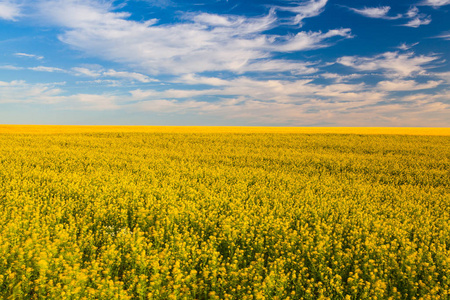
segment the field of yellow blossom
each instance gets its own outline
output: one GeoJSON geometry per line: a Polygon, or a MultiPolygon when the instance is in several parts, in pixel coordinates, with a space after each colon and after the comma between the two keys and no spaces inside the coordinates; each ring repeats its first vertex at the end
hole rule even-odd
{"type": "Polygon", "coordinates": [[[450,128],[280,128],[196,127],[19,126],[0,125],[0,299],[388,299],[450,299],[450,128]]]}

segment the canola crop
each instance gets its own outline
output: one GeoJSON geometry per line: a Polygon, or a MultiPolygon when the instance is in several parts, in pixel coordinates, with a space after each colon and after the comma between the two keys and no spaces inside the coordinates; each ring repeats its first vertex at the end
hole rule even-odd
{"type": "Polygon", "coordinates": [[[450,299],[450,138],[448,129],[425,129],[417,135],[415,130],[401,129],[396,133],[373,129],[317,129],[312,131],[291,129],[128,127],[38,127],[2,126],[0,130],[0,298],[5,299],[437,299],[450,299]]]}

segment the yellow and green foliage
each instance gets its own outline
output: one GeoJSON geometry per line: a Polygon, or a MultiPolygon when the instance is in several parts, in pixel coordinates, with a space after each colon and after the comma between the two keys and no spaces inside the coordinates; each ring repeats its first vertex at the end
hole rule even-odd
{"type": "Polygon", "coordinates": [[[5,299],[450,299],[450,138],[448,129],[400,129],[396,132],[379,129],[300,129],[127,127],[26,127],[2,126],[0,131],[0,298],[5,299]]]}

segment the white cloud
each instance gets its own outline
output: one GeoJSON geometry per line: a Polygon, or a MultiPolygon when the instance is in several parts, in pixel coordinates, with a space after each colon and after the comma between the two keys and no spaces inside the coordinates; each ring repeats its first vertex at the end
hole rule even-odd
{"type": "Polygon", "coordinates": [[[68,103],[67,109],[91,110],[97,111],[116,110],[122,107],[117,103],[120,103],[119,97],[118,95],[98,94],[75,94],[70,96],[62,97],[63,100],[68,103]]]}
{"type": "Polygon", "coordinates": [[[102,85],[110,87],[119,87],[123,86],[123,82],[118,80],[104,79],[95,79],[97,80],[83,81],[77,81],[76,84],[80,84],[84,85],[89,84],[95,85],[97,86],[102,85]]]}
{"type": "MultiPolygon", "coordinates": [[[[157,82],[158,80],[149,77],[143,74],[135,72],[116,71],[115,69],[104,70],[100,67],[92,68],[79,67],[75,67],[71,68],[71,72],[60,68],[55,67],[39,66],[31,67],[25,68],[32,71],[49,72],[57,72],[70,73],[77,76],[84,76],[97,78],[98,77],[110,77],[117,78],[145,83],[153,82],[157,82]]],[[[4,66],[0,66],[0,69],[15,70],[23,70],[23,67],[17,67],[10,65],[6,65],[4,66]]],[[[104,83],[108,82],[109,84],[113,83],[113,80],[103,80],[103,84],[104,83]]],[[[114,85],[117,85],[117,81],[114,80],[114,85]]],[[[102,82],[100,79],[98,83],[102,82]]]]}
{"type": "Polygon", "coordinates": [[[213,86],[215,88],[205,89],[170,89],[162,91],[152,90],[143,90],[139,89],[131,92],[134,99],[139,100],[168,99],[188,99],[197,98],[201,96],[230,97],[239,97],[243,95],[250,99],[267,102],[288,103],[305,103],[313,99],[333,99],[336,101],[372,101],[379,100],[386,94],[382,92],[375,92],[367,86],[363,84],[346,84],[342,83],[338,84],[322,85],[314,84],[309,80],[297,80],[293,81],[279,80],[256,80],[245,77],[240,77],[232,80],[228,80],[191,75],[185,75],[178,79],[178,82],[189,84],[203,84],[213,86]]]}
{"type": "Polygon", "coordinates": [[[414,18],[415,17],[419,14],[419,9],[415,6],[413,6],[407,11],[406,16],[406,17],[410,18],[414,18]]]}
{"type": "Polygon", "coordinates": [[[395,80],[391,81],[381,81],[377,84],[377,88],[384,91],[411,91],[427,89],[432,89],[438,86],[444,82],[442,81],[429,81],[425,83],[421,84],[420,84],[413,80],[395,80]]]}
{"type": "Polygon", "coordinates": [[[152,6],[158,7],[162,7],[164,8],[170,6],[174,7],[177,5],[171,0],[137,0],[140,1],[146,2],[148,3],[152,6]]]}
{"type": "Polygon", "coordinates": [[[0,1],[0,19],[8,20],[11,21],[15,21],[17,17],[21,15],[20,11],[20,7],[17,3],[11,2],[13,1],[3,0],[5,1],[0,1]]]}
{"type": "Polygon", "coordinates": [[[397,19],[402,17],[401,15],[393,16],[394,17],[390,16],[387,15],[391,8],[390,6],[383,6],[379,7],[366,7],[362,9],[349,8],[353,11],[355,12],[366,17],[372,18],[391,19],[397,19]]]}
{"type": "Polygon", "coordinates": [[[403,24],[403,26],[411,27],[416,28],[422,25],[427,25],[432,22],[431,21],[431,17],[424,14],[419,14],[419,10],[416,6],[412,6],[407,12],[404,16],[410,19],[406,24],[403,24]]]}
{"type": "Polygon", "coordinates": [[[0,103],[34,103],[49,104],[59,102],[59,98],[55,97],[61,94],[62,90],[56,87],[56,84],[29,84],[24,81],[18,81],[14,81],[6,82],[0,81],[0,103]]]}
{"type": "Polygon", "coordinates": [[[326,5],[328,0],[310,0],[306,1],[292,1],[293,6],[282,6],[276,7],[280,10],[288,11],[296,14],[293,20],[294,24],[302,25],[303,19],[317,16],[322,13],[326,5]]]}
{"type": "MultiPolygon", "coordinates": [[[[92,56],[125,64],[144,73],[155,74],[161,73],[172,74],[184,74],[208,71],[229,71],[239,73],[255,71],[290,71],[303,73],[312,71],[298,64],[272,58],[276,52],[290,52],[314,49],[329,46],[329,40],[333,38],[351,38],[350,29],[331,30],[325,33],[317,32],[301,32],[295,35],[284,35],[265,34],[267,30],[278,26],[276,15],[273,9],[267,16],[249,18],[242,16],[207,14],[185,14],[182,23],[157,25],[157,20],[142,22],[128,20],[129,14],[122,12],[113,12],[111,5],[106,2],[99,3],[93,0],[75,1],[50,0],[39,2],[36,8],[41,18],[52,24],[64,27],[65,31],[59,37],[61,41],[92,56]]],[[[310,1],[304,5],[299,5],[302,16],[313,16],[327,1],[310,1]]]]}
{"type": "Polygon", "coordinates": [[[450,85],[450,72],[434,72],[436,73],[432,73],[432,75],[442,79],[446,81],[448,85],[449,83],[450,85]]]}
{"type": "Polygon", "coordinates": [[[185,113],[189,110],[197,113],[206,111],[211,110],[218,110],[221,105],[213,104],[203,101],[191,101],[193,100],[185,101],[162,99],[155,99],[153,100],[147,100],[143,101],[133,104],[127,105],[127,108],[133,110],[153,112],[176,113],[185,113]]]}
{"type": "Polygon", "coordinates": [[[450,32],[447,32],[442,34],[438,36],[437,37],[437,38],[441,38],[446,40],[450,40],[450,32]]]}
{"type": "MultiPolygon", "coordinates": [[[[252,97],[240,96],[233,98],[224,98],[214,102],[186,100],[188,101],[156,98],[152,99],[144,99],[139,102],[130,104],[127,108],[138,111],[145,111],[165,113],[177,113],[182,114],[187,112],[202,115],[216,116],[224,120],[232,120],[233,124],[244,119],[246,123],[265,124],[286,124],[291,126],[310,125],[361,126],[446,126],[450,125],[448,118],[450,111],[450,105],[444,102],[449,100],[450,93],[434,94],[430,95],[426,94],[416,99],[403,98],[399,101],[391,102],[385,94],[379,93],[374,97],[372,92],[350,92],[345,95],[346,100],[338,101],[334,98],[327,99],[311,98],[307,101],[300,99],[294,102],[281,101],[277,102],[260,100],[252,97]]],[[[326,92],[332,93],[336,87],[326,92]]],[[[342,88],[347,91],[347,86],[342,88]]]]}
{"type": "Polygon", "coordinates": [[[318,70],[317,68],[311,67],[312,63],[308,63],[278,59],[276,60],[256,60],[243,66],[237,73],[254,72],[289,72],[296,75],[309,74],[317,72],[318,70]]]}
{"type": "Polygon", "coordinates": [[[320,75],[320,76],[326,79],[334,79],[334,80],[336,83],[340,83],[345,82],[352,79],[360,78],[364,75],[360,74],[353,74],[345,75],[333,73],[324,73],[320,75]]]}
{"type": "Polygon", "coordinates": [[[402,26],[412,27],[416,28],[422,25],[428,25],[431,21],[431,17],[424,14],[419,14],[419,10],[416,6],[412,6],[405,14],[398,14],[395,16],[387,16],[391,8],[390,6],[382,6],[380,7],[366,7],[362,9],[350,8],[349,9],[361,15],[371,18],[377,18],[381,19],[394,20],[402,18],[411,19],[405,24],[402,26]]]}
{"type": "Polygon", "coordinates": [[[360,71],[371,71],[382,70],[386,76],[393,77],[405,77],[425,74],[425,68],[429,63],[438,59],[437,55],[416,55],[412,52],[401,54],[397,52],[388,52],[372,57],[345,56],[338,59],[337,62],[345,66],[351,67],[360,71]]]}
{"type": "Polygon", "coordinates": [[[135,80],[144,83],[154,82],[158,80],[149,78],[148,76],[139,73],[133,72],[116,71],[112,69],[110,69],[107,71],[102,73],[103,76],[109,77],[122,78],[131,80],[135,80]]]}
{"type": "Polygon", "coordinates": [[[7,70],[23,70],[23,67],[19,67],[11,65],[2,65],[4,66],[0,66],[0,69],[7,70]]]}
{"type": "MultiPolygon", "coordinates": [[[[61,109],[106,110],[118,110],[126,112],[152,112],[178,114],[206,114],[223,118],[240,118],[250,122],[275,123],[290,125],[308,125],[322,122],[334,125],[371,125],[386,126],[411,124],[412,120],[423,126],[431,117],[436,123],[447,124],[444,112],[449,112],[449,93],[437,93],[432,90],[443,85],[450,77],[447,73],[427,73],[427,69],[440,57],[434,54],[420,55],[406,51],[415,45],[402,44],[398,47],[404,51],[388,52],[373,56],[343,56],[336,62],[354,69],[355,74],[322,73],[321,69],[326,63],[313,63],[276,58],[288,56],[282,54],[325,47],[339,39],[352,38],[350,29],[336,29],[323,32],[300,32],[289,35],[278,35],[269,30],[281,25],[273,10],[267,16],[253,17],[199,13],[189,13],[181,16],[182,23],[159,24],[157,20],[132,21],[128,13],[117,12],[109,1],[79,0],[39,0],[35,6],[40,17],[50,24],[62,26],[60,40],[90,56],[125,64],[131,67],[118,70],[83,65],[67,70],[42,66],[21,69],[50,72],[66,72],[80,77],[80,84],[95,84],[120,88],[110,93],[92,94],[71,94],[52,84],[33,85],[21,81],[0,83],[1,101],[27,103],[60,104],[61,109]],[[156,86],[137,89],[135,83],[149,83],[155,81],[148,74],[176,74],[175,79],[156,86]],[[353,80],[374,72],[388,77],[376,84],[353,80]],[[422,93],[416,97],[399,97],[397,91],[418,91],[422,93]],[[295,74],[317,74],[300,80],[297,76],[278,76],[277,72],[295,74]],[[410,78],[419,75],[435,76],[431,80],[421,83],[410,78]],[[228,71],[209,76],[197,74],[205,71],[228,71]],[[249,72],[259,72],[258,77],[273,79],[255,80],[249,72]],[[124,92],[127,86],[135,86],[130,91],[124,92]],[[324,78],[330,84],[319,84],[324,78]]],[[[322,12],[328,1],[293,1],[291,7],[277,8],[296,15],[296,23],[301,24],[305,18],[316,16],[322,12]]],[[[363,9],[367,17],[392,19],[389,9],[379,7],[374,10],[363,9]]],[[[416,7],[412,7],[403,17],[403,22],[412,21],[416,18],[423,18],[416,7]]],[[[15,55],[40,59],[44,58],[33,54],[19,53],[15,55]]],[[[0,69],[20,68],[8,65],[0,69]]]]}
{"type": "Polygon", "coordinates": [[[186,74],[179,78],[177,81],[182,83],[194,85],[202,85],[221,86],[225,86],[229,84],[229,81],[222,79],[214,77],[208,77],[198,76],[194,74],[186,74]]]}
{"type": "MultiPolygon", "coordinates": [[[[100,77],[110,77],[117,78],[145,83],[154,82],[158,81],[147,76],[143,74],[135,72],[117,71],[113,69],[104,70],[104,69],[98,66],[95,68],[75,67],[71,69],[75,75],[91,77],[95,78],[100,77]]],[[[108,82],[103,80],[97,82],[108,82]]]]}
{"type": "Polygon", "coordinates": [[[40,66],[36,66],[38,67],[32,67],[28,68],[29,70],[45,72],[66,72],[66,71],[60,68],[52,67],[40,66]]]}
{"type": "Polygon", "coordinates": [[[437,93],[430,94],[428,93],[416,93],[402,97],[401,101],[412,103],[419,105],[427,103],[432,103],[437,102],[446,103],[447,107],[449,107],[450,105],[450,91],[448,90],[444,90],[444,91],[437,93]]]}
{"type": "Polygon", "coordinates": [[[324,41],[330,38],[335,37],[351,38],[352,37],[350,29],[337,29],[335,30],[330,30],[326,33],[318,32],[298,32],[295,36],[291,37],[284,37],[285,41],[276,45],[272,46],[273,52],[292,52],[302,50],[307,50],[321,48],[329,46],[326,42],[325,44],[324,41]]]}
{"type": "Polygon", "coordinates": [[[41,60],[45,57],[41,56],[35,55],[34,54],[22,53],[14,53],[14,55],[21,57],[33,58],[36,59],[41,60]]]}
{"type": "Polygon", "coordinates": [[[415,42],[417,43],[409,44],[403,43],[397,47],[398,49],[406,51],[419,44],[419,42],[415,42]]]}
{"type": "MultiPolygon", "coordinates": [[[[287,81],[283,80],[255,80],[243,77],[231,80],[202,77],[194,75],[183,75],[182,79],[187,83],[197,84],[202,82],[211,83],[215,88],[203,90],[133,90],[125,94],[117,92],[108,94],[76,94],[68,96],[54,84],[29,84],[23,81],[0,82],[1,103],[20,103],[30,105],[52,105],[55,109],[103,111],[110,110],[118,110],[130,113],[142,113],[149,112],[177,114],[205,115],[220,118],[234,123],[239,122],[262,124],[282,124],[291,126],[320,124],[342,126],[450,126],[448,115],[450,111],[450,90],[437,93],[425,93],[410,95],[392,100],[389,93],[400,89],[388,87],[386,91],[362,84],[340,84],[322,85],[314,84],[308,80],[287,81]],[[214,101],[198,99],[198,95],[204,96],[215,95],[214,101]]],[[[398,86],[413,88],[435,85],[435,82],[417,83],[413,81],[397,81],[398,86]]]]}
{"type": "Polygon", "coordinates": [[[112,1],[82,0],[39,0],[34,3],[35,13],[38,17],[45,18],[41,20],[50,24],[63,26],[69,28],[86,28],[90,26],[102,27],[106,31],[109,27],[114,28],[121,25],[124,19],[130,16],[130,14],[125,12],[109,12],[114,9],[112,1]]]}
{"type": "Polygon", "coordinates": [[[421,16],[419,15],[402,26],[404,26],[416,28],[422,25],[427,25],[431,23],[431,21],[432,21],[430,16],[421,16]]]}
{"type": "MultiPolygon", "coordinates": [[[[152,90],[145,91],[141,90],[136,90],[132,92],[133,105],[142,110],[174,112],[184,112],[188,110],[204,114],[217,115],[223,118],[242,118],[250,122],[279,123],[295,125],[310,124],[331,116],[329,120],[336,122],[345,111],[372,104],[381,99],[385,94],[366,90],[365,85],[348,85],[344,84],[328,86],[310,85],[308,80],[291,82],[274,80],[262,81],[257,81],[247,78],[241,78],[232,81],[228,81],[228,85],[221,89],[202,90],[203,95],[210,95],[235,96],[231,98],[219,98],[220,100],[214,102],[174,99],[175,94],[189,96],[189,91],[171,90],[160,92],[152,90]],[[242,96],[244,91],[246,96],[242,96]]],[[[206,78],[196,78],[204,82],[206,78]]],[[[220,85],[226,84],[220,81],[220,85]]]]}
{"type": "Polygon", "coordinates": [[[0,81],[0,103],[17,103],[31,105],[54,105],[64,104],[63,109],[105,110],[118,109],[121,102],[120,95],[114,95],[102,94],[98,95],[94,94],[76,94],[68,96],[64,95],[65,91],[57,87],[62,83],[39,84],[31,84],[21,80],[17,81],[12,81],[8,82],[0,81]]]}
{"type": "MultiPolygon", "coordinates": [[[[14,66],[12,65],[3,65],[5,66],[0,66],[0,69],[11,70],[23,70],[25,69],[33,71],[44,72],[49,72],[51,73],[56,72],[69,73],[68,71],[57,67],[51,67],[43,66],[29,67],[27,68],[14,66]]],[[[85,74],[82,72],[90,72],[90,70],[83,68],[72,68],[72,71],[74,71],[76,76],[77,75],[81,73],[85,74]]]]}
{"type": "Polygon", "coordinates": [[[424,0],[426,1],[422,2],[422,5],[426,5],[435,7],[435,8],[446,5],[450,5],[450,0],[424,0]]]}
{"type": "Polygon", "coordinates": [[[76,75],[82,75],[90,77],[97,77],[101,76],[101,71],[82,67],[74,67],[73,66],[72,71],[74,71],[76,75]]]}
{"type": "Polygon", "coordinates": [[[241,17],[220,16],[220,15],[205,13],[201,13],[197,15],[193,15],[192,18],[196,23],[203,24],[215,27],[217,26],[230,27],[237,26],[235,25],[242,24],[245,20],[245,19],[241,17]]]}

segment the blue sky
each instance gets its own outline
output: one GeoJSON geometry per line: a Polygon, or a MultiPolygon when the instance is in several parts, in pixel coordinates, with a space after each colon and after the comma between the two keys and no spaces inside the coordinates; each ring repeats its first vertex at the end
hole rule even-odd
{"type": "Polygon", "coordinates": [[[278,1],[206,0],[183,1],[179,0],[0,0],[0,124],[107,124],[140,125],[233,125],[274,126],[415,126],[450,127],[450,0],[386,1],[326,0],[278,1]]]}

